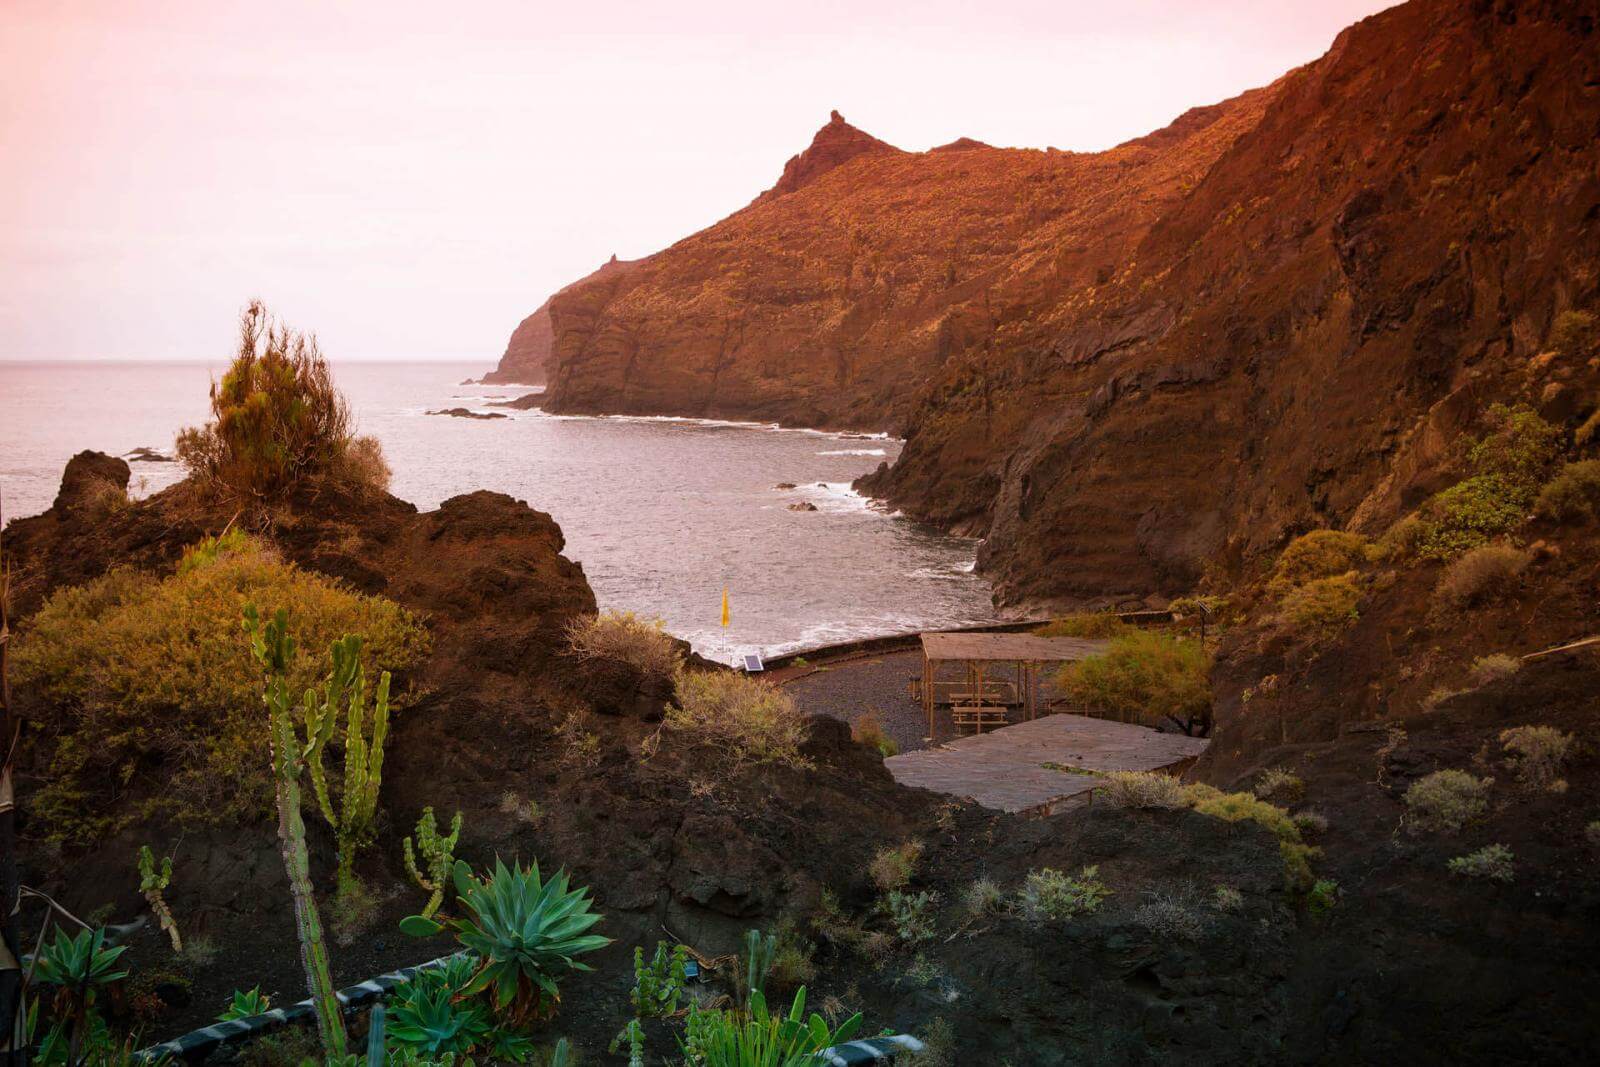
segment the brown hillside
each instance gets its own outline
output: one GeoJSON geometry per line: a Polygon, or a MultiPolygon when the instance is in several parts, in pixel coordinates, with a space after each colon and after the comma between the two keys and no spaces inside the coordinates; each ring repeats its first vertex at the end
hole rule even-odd
{"type": "Polygon", "coordinates": [[[1096,155],[993,148],[967,141],[926,153],[899,152],[849,126],[835,115],[807,152],[790,162],[778,184],[742,211],[640,263],[619,283],[603,278],[573,286],[550,303],[558,360],[549,407],[559,411],[659,413],[774,419],[785,423],[879,429],[901,424],[916,390],[946,362],[988,339],[1064,272],[1085,285],[1115,265],[1164,208],[1175,204],[1237,136],[1256,121],[1268,94],[1258,91],[1210,110],[1201,122],[1187,122],[1159,147],[1136,143],[1096,155]]]}
{"type": "Polygon", "coordinates": [[[983,558],[1001,601],[1139,600],[1191,587],[1208,560],[1248,558],[1309,525],[1382,525],[1436,484],[1449,440],[1491,399],[1547,385],[1522,374],[1560,310],[1595,302],[1600,241],[1600,55],[1589,5],[1414,0],[1347,29],[1322,59],[1238,100],[1188,111],[1169,128],[1095,155],[983,148],[923,153],[864,152],[785,195],[766,194],[750,207],[644,261],[622,281],[577,284],[550,305],[559,364],[550,399],[555,409],[739,416],[827,426],[902,426],[909,440],[899,463],[864,483],[911,514],[988,538],[983,558]]]}

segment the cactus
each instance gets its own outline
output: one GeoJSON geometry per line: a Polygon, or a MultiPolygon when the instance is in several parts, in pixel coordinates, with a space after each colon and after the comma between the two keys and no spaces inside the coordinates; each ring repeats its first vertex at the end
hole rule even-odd
{"type": "Polygon", "coordinates": [[[635,946],[634,959],[635,982],[630,998],[635,1016],[612,1040],[608,1050],[614,1054],[624,1047],[628,1049],[630,1067],[645,1067],[645,1033],[642,1021],[647,1018],[666,1018],[676,1013],[686,979],[687,947],[680,944],[669,951],[667,942],[658,942],[652,959],[647,964],[642,946],[635,946]]]}
{"type": "Polygon", "coordinates": [[[365,674],[360,662],[361,637],[346,634],[331,645],[332,669],[321,696],[311,690],[306,693],[303,710],[308,744],[306,759],[319,809],[335,833],[338,856],[336,891],[340,899],[347,899],[356,888],[353,865],[357,852],[372,841],[388,723],[390,673],[381,674],[374,704],[370,739],[365,732],[366,698],[365,674]],[[344,784],[337,809],[330,794],[322,759],[324,747],[334,736],[341,706],[345,708],[344,784]]]}
{"type": "Polygon", "coordinates": [[[140,889],[157,919],[160,928],[168,933],[174,952],[181,953],[183,949],[180,933],[169,908],[164,899],[163,892],[170,884],[173,862],[170,856],[164,857],[158,875],[153,853],[148,845],[141,845],[138,857],[138,868],[140,876],[140,889]]]}
{"type": "Polygon", "coordinates": [[[287,671],[294,654],[294,642],[287,632],[287,613],[281,609],[264,625],[254,604],[245,605],[244,628],[250,636],[253,655],[268,674],[263,702],[267,705],[281,849],[292,894],[303,965],[326,1056],[343,1058],[348,1048],[340,1006],[335,992],[316,902],[312,889],[301,802],[300,779],[309,753],[322,744],[312,735],[303,746],[291,718],[287,671]]]}
{"type": "Polygon", "coordinates": [[[754,994],[764,994],[765,982],[770,969],[776,948],[776,938],[771,934],[763,935],[759,930],[751,929],[744,935],[745,949],[746,978],[744,994],[747,1001],[753,998],[754,994]]]}
{"type": "Polygon", "coordinates": [[[416,827],[414,848],[412,837],[407,837],[403,842],[405,867],[414,881],[431,896],[420,914],[425,918],[431,918],[441,905],[454,863],[453,851],[462,828],[462,816],[458,811],[453,817],[450,833],[444,837],[438,834],[432,806],[425,808],[416,827]],[[416,863],[416,855],[420,852],[426,865],[427,875],[423,874],[416,863]]]}

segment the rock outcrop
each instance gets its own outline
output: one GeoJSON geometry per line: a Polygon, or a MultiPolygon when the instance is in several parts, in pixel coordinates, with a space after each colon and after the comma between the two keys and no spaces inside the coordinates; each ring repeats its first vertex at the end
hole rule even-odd
{"type": "MultiPolygon", "coordinates": [[[[522,321],[513,332],[495,369],[479,380],[483,384],[511,384],[544,385],[548,378],[548,364],[553,351],[554,335],[549,313],[550,300],[548,300],[522,321]]],[[[574,285],[626,269],[631,264],[613,256],[597,270],[574,285]]]]}
{"type": "Polygon", "coordinates": [[[1002,602],[1137,602],[1189,589],[1209,562],[1248,560],[1308,525],[1385,524],[1437,479],[1444,456],[1417,450],[1430,425],[1518,389],[1556,313],[1600,300],[1600,49],[1592,10],[1576,4],[1413,0],[1346,29],[1324,57],[1236,100],[1190,110],[1164,129],[1099,154],[1003,150],[963,141],[923,154],[873,148],[832,122],[780,183],[748,208],[640,263],[624,277],[577,284],[550,303],[556,351],[550,410],[733,416],[831,427],[900,428],[908,439],[900,458],[861,486],[914,516],[987,539],[980,560],[1002,602]]]}

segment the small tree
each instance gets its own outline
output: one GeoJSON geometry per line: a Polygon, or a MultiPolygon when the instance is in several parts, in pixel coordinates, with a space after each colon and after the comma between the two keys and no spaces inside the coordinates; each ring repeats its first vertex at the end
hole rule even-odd
{"type": "Polygon", "coordinates": [[[318,475],[387,483],[387,471],[374,440],[355,438],[348,403],[335,385],[315,337],[288,328],[273,318],[258,300],[241,315],[237,353],[220,382],[213,382],[210,394],[212,421],[202,427],[184,429],[176,440],[179,457],[194,479],[208,489],[251,500],[282,498],[304,479],[318,475]]]}

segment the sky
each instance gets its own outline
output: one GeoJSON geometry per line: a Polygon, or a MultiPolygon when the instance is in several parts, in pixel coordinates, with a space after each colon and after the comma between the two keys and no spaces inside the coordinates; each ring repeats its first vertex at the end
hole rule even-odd
{"type": "Polygon", "coordinates": [[[515,324],[553,291],[615,255],[646,255],[733,212],[770,185],[836,107],[854,126],[913,151],[968,135],[996,145],[1099,150],[1158,128],[1186,109],[1254,88],[1323,53],[1341,28],[1388,5],[1370,0],[988,0],[612,3],[193,0],[0,0],[0,359],[215,359],[227,354],[238,309],[258,296],[293,325],[316,332],[331,359],[496,359],[515,324]]]}

